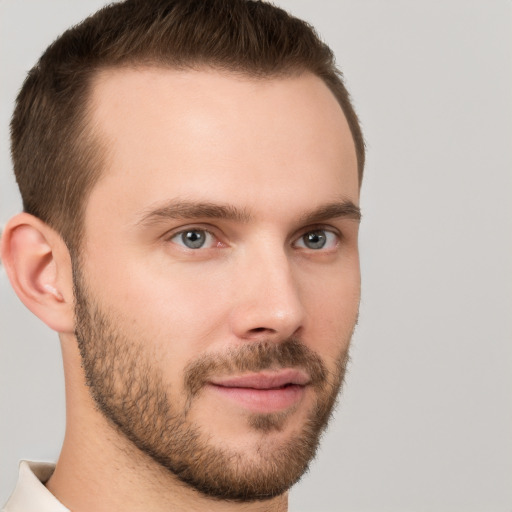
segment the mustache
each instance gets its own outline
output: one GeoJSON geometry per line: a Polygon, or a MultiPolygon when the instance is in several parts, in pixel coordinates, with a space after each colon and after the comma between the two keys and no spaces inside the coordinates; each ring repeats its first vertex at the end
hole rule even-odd
{"type": "Polygon", "coordinates": [[[316,387],[321,387],[326,383],[328,372],[322,359],[312,350],[297,339],[290,338],[281,342],[270,341],[252,342],[231,349],[223,354],[206,354],[186,366],[184,372],[185,389],[190,399],[197,395],[203,387],[212,377],[220,375],[226,376],[251,372],[258,372],[266,370],[276,370],[282,368],[296,368],[307,372],[311,380],[310,384],[316,387]]]}

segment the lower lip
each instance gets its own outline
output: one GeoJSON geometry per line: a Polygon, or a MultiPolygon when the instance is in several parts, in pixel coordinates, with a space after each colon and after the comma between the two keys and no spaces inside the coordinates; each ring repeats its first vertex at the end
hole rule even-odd
{"type": "Polygon", "coordinates": [[[305,393],[305,386],[296,385],[292,385],[276,389],[260,389],[218,386],[210,383],[208,387],[218,394],[253,412],[262,413],[269,413],[283,411],[295,405],[302,400],[305,393]]]}

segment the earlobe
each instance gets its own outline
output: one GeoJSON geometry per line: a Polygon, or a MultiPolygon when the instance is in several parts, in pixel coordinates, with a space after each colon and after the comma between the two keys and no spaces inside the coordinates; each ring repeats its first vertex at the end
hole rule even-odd
{"type": "Polygon", "coordinates": [[[55,331],[62,333],[74,331],[73,295],[71,262],[67,248],[61,237],[51,228],[39,219],[26,213],[21,213],[10,220],[5,227],[2,239],[1,250],[2,260],[11,283],[16,293],[25,306],[55,331]]]}

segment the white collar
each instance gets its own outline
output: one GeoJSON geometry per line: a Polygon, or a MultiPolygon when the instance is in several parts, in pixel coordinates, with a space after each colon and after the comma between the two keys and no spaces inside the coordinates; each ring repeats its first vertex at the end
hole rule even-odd
{"type": "Polygon", "coordinates": [[[3,512],[70,512],[68,508],[64,507],[50,492],[44,485],[44,484],[51,476],[55,468],[55,464],[39,462],[20,461],[18,481],[14,491],[2,511],[3,512]]]}

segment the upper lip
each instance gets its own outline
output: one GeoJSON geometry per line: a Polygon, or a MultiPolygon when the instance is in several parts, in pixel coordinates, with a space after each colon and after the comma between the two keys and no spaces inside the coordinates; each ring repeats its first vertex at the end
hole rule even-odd
{"type": "Polygon", "coordinates": [[[307,373],[301,370],[293,369],[285,369],[276,371],[265,371],[235,376],[230,376],[210,379],[210,383],[217,386],[235,388],[270,389],[280,388],[287,385],[298,385],[305,386],[310,382],[310,378],[307,373]]]}

